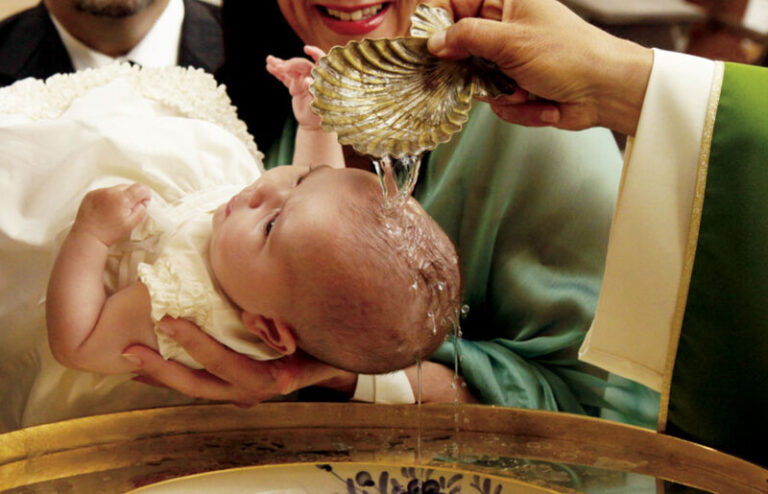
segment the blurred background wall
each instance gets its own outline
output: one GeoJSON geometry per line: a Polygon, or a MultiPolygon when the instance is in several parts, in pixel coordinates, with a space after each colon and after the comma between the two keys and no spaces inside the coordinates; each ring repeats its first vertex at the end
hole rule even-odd
{"type": "Polygon", "coordinates": [[[37,0],[0,0],[0,18],[4,18],[12,14],[29,7],[37,3],[37,0]]]}

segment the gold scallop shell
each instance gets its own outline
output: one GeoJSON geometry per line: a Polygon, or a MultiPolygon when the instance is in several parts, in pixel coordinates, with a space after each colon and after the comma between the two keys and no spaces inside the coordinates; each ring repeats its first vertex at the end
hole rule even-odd
{"type": "Polygon", "coordinates": [[[410,19],[411,21],[410,36],[424,38],[428,38],[433,34],[449,27],[454,23],[448,11],[441,8],[431,7],[425,4],[418,4],[410,19]]]}
{"type": "Polygon", "coordinates": [[[359,152],[377,157],[415,155],[449,140],[453,134],[459,131],[468,118],[473,96],[478,89],[478,72],[487,69],[488,62],[478,65],[479,58],[454,61],[441,60],[429,53],[426,46],[428,36],[451,25],[452,21],[445,10],[422,5],[418,6],[412,18],[412,37],[351,41],[342,47],[334,47],[326,56],[322,57],[312,72],[314,81],[310,89],[314,97],[312,110],[321,117],[323,130],[337,132],[340,143],[351,145],[359,152]]]}

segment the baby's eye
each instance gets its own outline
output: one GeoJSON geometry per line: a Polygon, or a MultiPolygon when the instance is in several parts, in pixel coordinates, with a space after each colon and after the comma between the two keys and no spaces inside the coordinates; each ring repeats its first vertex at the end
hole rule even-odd
{"type": "Polygon", "coordinates": [[[275,222],[279,216],[279,214],[278,214],[268,221],[268,222],[265,226],[265,236],[269,236],[275,222]]]}

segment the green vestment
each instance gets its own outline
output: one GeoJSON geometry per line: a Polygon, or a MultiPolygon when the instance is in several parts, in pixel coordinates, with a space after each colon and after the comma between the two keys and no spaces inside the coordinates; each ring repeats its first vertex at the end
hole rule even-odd
{"type": "Polygon", "coordinates": [[[734,64],[726,64],[712,137],[706,179],[695,257],[672,375],[666,424],[667,433],[698,442],[768,467],[768,311],[768,201],[764,195],[768,189],[768,69],[734,64]]]}

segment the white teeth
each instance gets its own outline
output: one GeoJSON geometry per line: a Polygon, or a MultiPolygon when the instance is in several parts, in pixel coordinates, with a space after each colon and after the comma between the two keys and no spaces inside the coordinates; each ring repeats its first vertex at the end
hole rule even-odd
{"type": "Polygon", "coordinates": [[[349,12],[340,11],[334,9],[326,8],[326,12],[331,16],[344,21],[357,21],[370,18],[376,15],[383,9],[384,5],[382,3],[374,6],[364,8],[349,12]]]}

